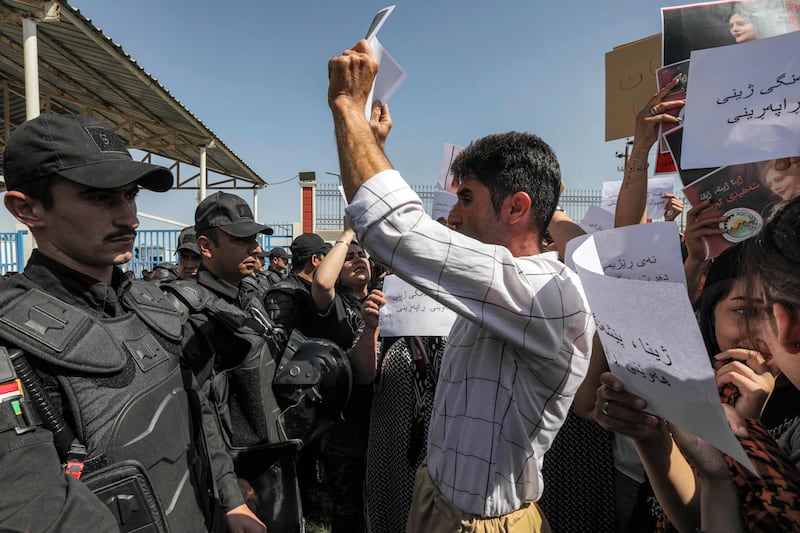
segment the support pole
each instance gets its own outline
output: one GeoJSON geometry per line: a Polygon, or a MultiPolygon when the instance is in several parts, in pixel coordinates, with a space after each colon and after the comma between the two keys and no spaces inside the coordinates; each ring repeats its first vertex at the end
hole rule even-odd
{"type": "Polygon", "coordinates": [[[37,29],[36,22],[29,18],[22,18],[25,90],[26,112],[26,120],[30,120],[39,116],[40,112],[39,73],[38,70],[38,52],[37,29]]]}
{"type": "Polygon", "coordinates": [[[199,194],[198,203],[203,201],[206,197],[207,191],[206,192],[207,184],[207,145],[202,145],[200,148],[200,165],[199,188],[199,194]]]}

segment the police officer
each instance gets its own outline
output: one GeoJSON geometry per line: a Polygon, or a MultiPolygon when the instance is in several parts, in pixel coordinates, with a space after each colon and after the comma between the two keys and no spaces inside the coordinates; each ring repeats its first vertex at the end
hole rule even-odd
{"type": "Polygon", "coordinates": [[[270,285],[274,285],[281,281],[286,275],[288,269],[289,257],[284,248],[276,247],[269,251],[269,266],[266,274],[270,285]]]}
{"type": "Polygon", "coordinates": [[[170,263],[162,263],[155,266],[149,280],[158,283],[173,281],[177,279],[192,279],[197,273],[198,268],[201,262],[201,257],[196,242],[196,235],[193,226],[188,226],[181,231],[178,237],[178,247],[175,253],[178,255],[178,265],[170,263]]]}
{"type": "Polygon", "coordinates": [[[273,530],[289,533],[302,530],[301,505],[294,475],[294,460],[302,442],[287,440],[280,422],[280,411],[271,387],[276,366],[274,355],[277,351],[274,326],[266,317],[262,299],[253,294],[242,281],[251,279],[262,268],[257,256],[263,251],[257,239],[260,234],[272,234],[272,229],[255,221],[247,201],[236,195],[220,191],[204,199],[195,210],[196,247],[202,261],[195,280],[168,283],[161,286],[187,319],[184,325],[183,354],[215,412],[220,431],[234,462],[236,472],[254,510],[273,530]],[[275,483],[276,476],[281,478],[282,484],[275,483]]]}
{"type": "Polygon", "coordinates": [[[244,504],[228,454],[224,450],[210,411],[191,375],[180,362],[181,318],[154,284],[129,280],[116,265],[130,261],[137,228],[136,196],[140,187],[165,192],[174,181],[168,169],[132,160],[122,141],[107,125],[87,117],[67,115],[41,115],[14,130],[4,150],[5,207],[31,231],[38,245],[23,273],[0,284],[0,470],[4,474],[0,529],[39,531],[127,531],[140,528],[156,531],[219,531],[264,532],[265,527],[244,504]]]}

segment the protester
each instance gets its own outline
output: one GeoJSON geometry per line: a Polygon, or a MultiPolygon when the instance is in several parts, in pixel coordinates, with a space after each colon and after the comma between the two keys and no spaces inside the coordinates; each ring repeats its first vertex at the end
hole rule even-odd
{"type": "Polygon", "coordinates": [[[314,272],[311,295],[316,312],[336,322],[335,329],[330,330],[326,338],[335,342],[344,350],[350,350],[354,384],[349,403],[344,412],[344,419],[333,425],[323,436],[322,453],[333,503],[331,522],[332,533],[359,532],[363,529],[363,498],[366,463],[366,452],[372,394],[372,383],[375,375],[378,340],[377,324],[366,324],[362,316],[362,306],[366,305],[375,313],[384,302],[381,291],[369,291],[370,267],[364,251],[354,238],[356,234],[347,228],[337,239],[330,251],[321,261],[314,272]]]}
{"type": "Polygon", "coordinates": [[[379,361],[369,428],[369,444],[367,451],[365,489],[365,510],[368,533],[392,533],[404,531],[412,499],[415,473],[424,461],[429,421],[446,337],[396,337],[382,339],[382,355],[379,361]]]}
{"type": "MultiPolygon", "coordinates": [[[[610,373],[600,377],[603,384],[598,390],[597,420],[605,427],[630,434],[634,438],[658,497],[671,522],[683,531],[701,527],[706,531],[795,531],[800,521],[798,502],[800,474],[797,470],[797,416],[784,428],[778,441],[782,452],[755,419],[745,419],[739,405],[726,411],[734,432],[740,439],[762,477],[757,479],[731,459],[725,457],[712,446],[674,426],[667,428],[663,421],[645,412],[647,406],[645,401],[625,391],[621,382],[610,373]],[[671,445],[670,434],[674,437],[681,449],[671,445]]],[[[795,255],[798,243],[796,222],[800,209],[800,201],[795,199],[781,208],[757,236],[746,242],[743,258],[743,277],[748,280],[747,298],[752,301],[764,301],[767,318],[756,312],[747,317],[750,335],[796,387],[800,382],[800,372],[795,372],[795,362],[798,346],[793,308],[800,299],[796,274],[800,261],[795,255]]]]}
{"type": "Polygon", "coordinates": [[[363,114],[378,65],[367,41],[330,60],[328,101],[333,114],[343,187],[349,204],[347,212],[361,241],[376,258],[410,283],[459,313],[445,349],[428,438],[427,465],[419,468],[407,531],[451,531],[460,527],[488,527],[495,531],[550,531],[535,502],[541,496],[541,459],[563,421],[574,393],[585,373],[594,326],[577,276],[557,261],[555,255],[539,255],[542,236],[556,206],[560,182],[558,163],[549,147],[534,135],[515,133],[490,136],[474,142],[454,161],[453,170],[458,179],[458,201],[448,217],[455,232],[424,214],[421,202],[391,166],[381,147],[391,125],[388,108],[377,103],[372,110],[378,136],[363,114]]]}
{"type": "Polygon", "coordinates": [[[129,280],[117,265],[130,261],[138,223],[136,201],[139,186],[162,192],[170,188],[174,179],[168,169],[132,160],[122,141],[107,125],[88,117],[68,115],[42,115],[16,128],[6,145],[4,158],[5,204],[8,210],[31,231],[38,245],[23,273],[4,281],[2,290],[4,322],[14,327],[0,328],[6,346],[0,351],[4,423],[0,432],[0,466],[7,477],[0,512],[0,530],[118,531],[138,527],[159,531],[224,531],[225,525],[214,519],[214,509],[226,512],[228,531],[266,531],[243,502],[229,457],[223,448],[214,420],[191,375],[180,362],[180,317],[153,284],[129,280]],[[25,398],[9,391],[17,376],[24,382],[25,398]],[[23,355],[10,357],[16,346],[24,348],[23,355]]]}
{"type": "Polygon", "coordinates": [[[314,270],[331,247],[318,235],[314,233],[303,233],[294,239],[290,247],[292,255],[292,272],[282,281],[269,289],[265,301],[265,305],[269,318],[284,329],[287,335],[294,329],[299,327],[302,333],[310,337],[320,337],[325,338],[323,325],[311,320],[315,313],[311,296],[311,285],[314,270]]]}

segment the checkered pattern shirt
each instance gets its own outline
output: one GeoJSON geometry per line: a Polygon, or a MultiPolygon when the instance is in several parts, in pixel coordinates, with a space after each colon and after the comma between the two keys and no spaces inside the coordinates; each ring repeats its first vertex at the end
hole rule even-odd
{"type": "Polygon", "coordinates": [[[438,382],[428,436],[428,468],[432,479],[444,496],[464,512],[487,517],[507,514],[540,497],[543,487],[541,472],[543,456],[565,419],[573,397],[588,368],[594,325],[579,278],[551,253],[516,258],[504,247],[486,244],[452,231],[425,215],[421,201],[395,170],[379,172],[359,189],[347,211],[363,246],[402,278],[455,311],[459,315],[450,332],[438,382]]]}

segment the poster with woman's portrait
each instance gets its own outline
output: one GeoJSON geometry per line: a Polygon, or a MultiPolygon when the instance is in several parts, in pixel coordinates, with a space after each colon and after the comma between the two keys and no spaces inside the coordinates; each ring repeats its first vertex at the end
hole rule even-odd
{"type": "Polygon", "coordinates": [[[783,0],[741,0],[701,3],[674,7],[662,8],[663,53],[662,64],[668,65],[689,59],[691,51],[728,45],[779,35],[796,30],[790,19],[792,12],[796,7],[796,2],[783,0]]]}

